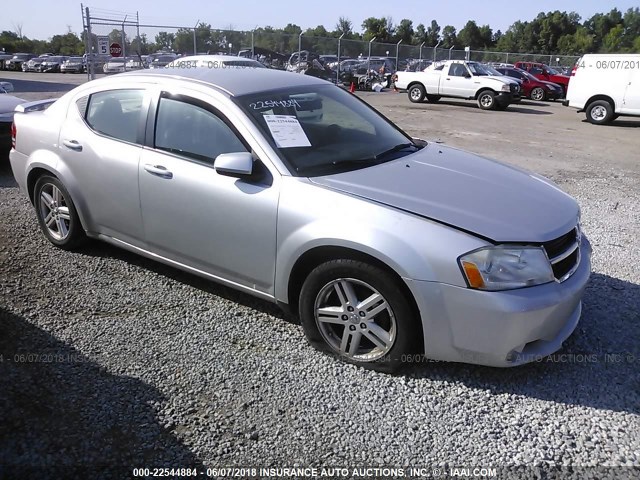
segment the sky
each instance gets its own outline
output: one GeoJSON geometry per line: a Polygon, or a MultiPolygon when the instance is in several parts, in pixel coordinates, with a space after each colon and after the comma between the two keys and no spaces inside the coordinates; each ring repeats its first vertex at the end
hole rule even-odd
{"type": "MultiPolygon", "coordinates": [[[[346,17],[351,21],[356,32],[360,32],[363,19],[370,17],[391,17],[395,25],[405,18],[412,19],[414,27],[421,23],[429,25],[434,18],[441,27],[452,25],[459,31],[468,20],[475,20],[479,26],[489,24],[494,31],[505,30],[517,20],[530,21],[541,11],[576,11],[584,20],[596,13],[605,13],[616,7],[624,13],[627,9],[639,5],[638,0],[620,0],[616,1],[596,0],[492,0],[442,0],[438,1],[402,0],[366,0],[356,1],[334,0],[297,1],[287,0],[255,1],[221,0],[185,0],[166,2],[159,0],[112,0],[100,2],[91,0],[83,5],[104,16],[110,12],[118,18],[123,19],[125,14],[133,17],[138,11],[141,23],[183,26],[191,26],[200,21],[211,24],[213,28],[227,29],[231,26],[236,30],[250,30],[262,26],[281,28],[290,23],[296,24],[305,29],[323,25],[329,30],[333,30],[339,17],[346,17]]],[[[79,34],[82,30],[81,2],[74,0],[21,0],[5,5],[0,16],[0,30],[16,31],[18,26],[22,26],[22,34],[30,38],[45,40],[56,34],[62,34],[70,30],[79,34]]]]}

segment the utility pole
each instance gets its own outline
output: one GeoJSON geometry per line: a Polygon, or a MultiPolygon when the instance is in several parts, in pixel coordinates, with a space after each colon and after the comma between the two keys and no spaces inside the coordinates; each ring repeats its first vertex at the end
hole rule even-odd
{"type": "Polygon", "coordinates": [[[341,39],[344,37],[345,33],[343,32],[338,39],[337,60],[336,84],[337,86],[339,83],[340,65],[340,61],[341,39]]]}
{"type": "Polygon", "coordinates": [[[86,7],[87,34],[87,38],[89,53],[88,63],[89,79],[91,80],[95,79],[95,74],[93,62],[92,42],[92,38],[90,18],[89,7],[86,7]]]}

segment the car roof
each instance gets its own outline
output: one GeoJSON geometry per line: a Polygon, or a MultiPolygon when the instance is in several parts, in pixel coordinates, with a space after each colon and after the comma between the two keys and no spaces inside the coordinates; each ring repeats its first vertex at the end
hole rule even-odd
{"type": "Polygon", "coordinates": [[[172,68],[147,70],[124,73],[117,76],[140,77],[146,79],[150,77],[160,78],[165,77],[177,79],[192,80],[207,84],[221,89],[233,96],[239,96],[284,88],[315,85],[326,85],[330,83],[309,75],[303,75],[296,73],[264,68],[202,68],[172,68]]]}

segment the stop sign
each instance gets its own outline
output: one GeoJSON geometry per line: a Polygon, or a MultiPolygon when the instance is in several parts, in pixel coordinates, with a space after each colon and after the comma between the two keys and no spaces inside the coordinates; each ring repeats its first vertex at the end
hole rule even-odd
{"type": "Polygon", "coordinates": [[[122,49],[120,45],[120,44],[114,42],[110,44],[109,51],[111,56],[114,57],[120,57],[122,54],[122,49]]]}

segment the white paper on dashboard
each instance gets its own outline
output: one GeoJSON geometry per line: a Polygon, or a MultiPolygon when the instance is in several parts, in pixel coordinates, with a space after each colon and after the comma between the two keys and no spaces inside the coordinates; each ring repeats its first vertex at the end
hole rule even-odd
{"type": "Polygon", "coordinates": [[[296,117],[291,115],[263,115],[265,121],[276,143],[279,148],[302,147],[306,147],[311,146],[309,140],[296,117]]]}

